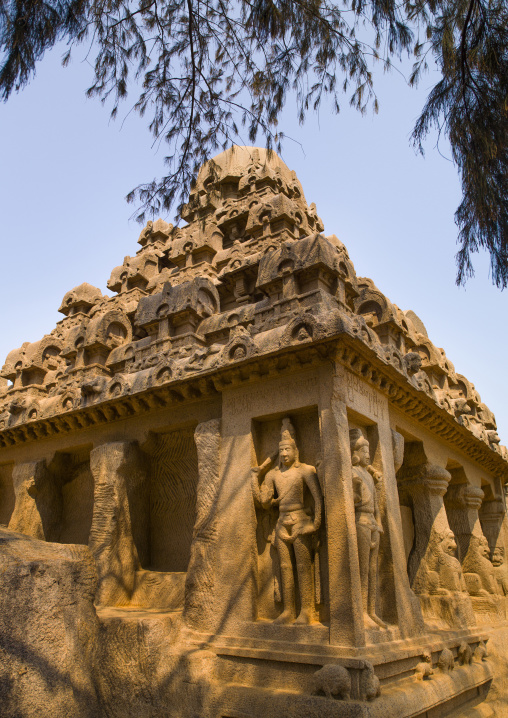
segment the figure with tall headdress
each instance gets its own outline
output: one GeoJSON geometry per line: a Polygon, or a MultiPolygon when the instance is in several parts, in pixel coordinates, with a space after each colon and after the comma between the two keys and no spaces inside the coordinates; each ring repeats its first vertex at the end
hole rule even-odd
{"type": "Polygon", "coordinates": [[[273,459],[268,459],[259,467],[253,468],[252,475],[254,500],[266,510],[275,505],[279,511],[274,534],[274,545],[278,554],[283,611],[275,621],[277,623],[290,623],[307,624],[311,622],[314,597],[312,570],[313,538],[320,527],[322,515],[322,498],[315,467],[299,462],[299,454],[295,439],[295,432],[288,417],[282,420],[281,440],[279,444],[278,465],[268,470],[273,463],[273,459]],[[300,602],[300,611],[296,619],[296,595],[292,556],[295,560],[300,602]],[[305,507],[305,495],[308,490],[312,496],[314,503],[314,512],[305,507]]]}
{"type": "Polygon", "coordinates": [[[380,517],[377,489],[377,485],[381,478],[370,464],[370,446],[361,429],[351,429],[350,434],[354,503],[362,598],[364,617],[364,623],[366,627],[382,627],[386,629],[386,625],[376,613],[376,606],[378,583],[378,559],[380,536],[383,532],[380,517]]]}

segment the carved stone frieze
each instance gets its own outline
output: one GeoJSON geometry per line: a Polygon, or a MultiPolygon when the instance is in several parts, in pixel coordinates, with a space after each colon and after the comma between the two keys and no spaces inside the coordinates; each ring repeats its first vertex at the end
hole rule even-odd
{"type": "MultiPolygon", "coordinates": [[[[94,384],[94,377],[146,371],[146,353],[170,352],[173,362],[183,348],[189,357],[195,347],[206,347],[216,333],[219,345],[227,343],[226,323],[248,308],[255,334],[269,334],[280,326],[288,327],[280,342],[281,348],[310,336],[313,341],[333,339],[339,326],[328,318],[335,313],[365,321],[347,329],[387,366],[396,370],[389,382],[377,370],[369,369],[366,374],[388,391],[391,401],[410,410],[432,429],[448,423],[443,416],[443,409],[465,430],[461,444],[468,444],[477,458],[474,439],[480,441],[505,460],[507,450],[500,445],[494,416],[465,377],[457,373],[443,351],[431,344],[422,321],[411,311],[403,312],[388,300],[370,279],[357,278],[346,248],[334,235],[325,237],[314,205],[307,206],[300,183],[275,154],[256,149],[236,148],[218,156],[202,168],[183,215],[189,224],[177,229],[162,220],[150,221],[140,234],[140,251],[113,271],[108,287],[119,294],[110,298],[86,283],[65,294],[60,310],[66,317],[48,337],[10,353],[0,375],[10,383],[0,397],[0,428],[6,429],[58,414],[64,405],[44,400],[51,394],[94,384]],[[304,320],[293,338],[290,323],[301,313],[308,313],[307,325],[304,320]],[[423,394],[432,402],[420,409],[423,394]],[[211,332],[210,318],[216,316],[216,329],[211,332]]],[[[253,353],[237,348],[235,361],[248,359],[253,353]]],[[[186,366],[185,373],[204,370],[195,360],[186,366]]],[[[115,385],[130,394],[133,386],[119,380],[115,385]]],[[[134,382],[146,389],[161,379],[134,382]]],[[[97,402],[109,400],[110,394],[95,392],[97,402]]],[[[269,350],[271,342],[263,339],[261,352],[269,350]]],[[[343,356],[352,369],[350,356],[343,356]]],[[[174,370],[173,381],[181,374],[174,370]]]]}

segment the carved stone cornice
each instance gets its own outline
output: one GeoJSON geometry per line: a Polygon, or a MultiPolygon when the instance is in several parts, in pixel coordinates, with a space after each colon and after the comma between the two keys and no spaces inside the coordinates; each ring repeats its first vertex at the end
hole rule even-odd
{"type": "Polygon", "coordinates": [[[277,376],[332,361],[338,363],[388,398],[390,404],[479,464],[488,471],[497,474],[502,481],[508,481],[508,464],[502,456],[460,424],[427,393],[416,388],[405,375],[377,351],[376,345],[368,346],[356,323],[344,314],[342,321],[334,321],[333,327],[316,337],[301,341],[295,338],[289,343],[256,355],[233,361],[229,364],[204,370],[197,369],[184,378],[168,379],[160,384],[132,394],[127,394],[89,406],[7,428],[0,432],[0,447],[6,447],[117,420],[184,402],[203,398],[216,394],[224,389],[269,377],[277,376]]]}
{"type": "Polygon", "coordinates": [[[382,360],[360,341],[354,342],[349,336],[345,336],[342,342],[338,344],[336,358],[341,364],[385,395],[392,405],[447,442],[492,473],[497,473],[503,481],[508,481],[508,464],[502,456],[461,425],[429,395],[416,389],[394,366],[382,360]]]}

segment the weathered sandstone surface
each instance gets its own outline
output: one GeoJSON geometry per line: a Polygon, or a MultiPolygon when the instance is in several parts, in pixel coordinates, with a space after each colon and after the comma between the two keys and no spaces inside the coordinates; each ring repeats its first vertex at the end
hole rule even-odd
{"type": "Polygon", "coordinates": [[[369,278],[358,277],[346,247],[335,235],[326,235],[314,204],[308,204],[296,175],[273,153],[246,147],[226,151],[202,166],[177,228],[160,219],[142,229],[138,252],[113,270],[108,284],[112,297],[85,283],[66,293],[61,305],[62,319],[50,333],[9,353],[0,373],[0,648],[0,715],[4,718],[374,718],[503,717],[508,700],[508,523],[507,518],[508,454],[499,437],[494,416],[472,384],[430,340],[421,318],[394,305],[369,278]]]}

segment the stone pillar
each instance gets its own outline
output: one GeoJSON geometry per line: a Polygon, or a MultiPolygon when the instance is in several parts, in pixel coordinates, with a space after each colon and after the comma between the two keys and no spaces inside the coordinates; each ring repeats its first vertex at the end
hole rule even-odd
{"type": "Polygon", "coordinates": [[[330,604],[330,643],[360,647],[365,646],[366,640],[363,619],[363,613],[355,518],[348,418],[345,404],[340,397],[340,386],[334,393],[331,400],[331,409],[323,409],[321,413],[321,424],[324,466],[323,487],[327,528],[330,604]]]}
{"type": "Polygon", "coordinates": [[[129,604],[135,585],[135,573],[140,567],[140,560],[134,539],[136,535],[138,546],[147,541],[148,531],[147,511],[148,505],[148,493],[146,485],[146,471],[143,464],[141,453],[136,443],[124,442],[116,442],[100,445],[92,450],[90,456],[90,465],[94,480],[94,507],[89,546],[95,558],[99,580],[96,601],[98,605],[119,606],[129,604]],[[133,525],[132,508],[136,509],[138,520],[133,525]]]}
{"type": "MultiPolygon", "coordinates": [[[[233,635],[243,631],[247,625],[256,620],[256,542],[255,531],[256,519],[250,479],[252,460],[251,416],[242,406],[239,411],[236,404],[237,389],[222,391],[223,406],[220,436],[220,453],[213,455],[219,444],[219,435],[213,431],[213,424],[209,424],[208,431],[201,424],[196,433],[199,474],[198,498],[207,480],[211,480],[213,499],[210,505],[210,525],[207,521],[197,530],[198,544],[192,548],[189,587],[206,594],[206,615],[210,622],[207,627],[209,631],[233,635]],[[202,569],[197,572],[198,553],[204,550],[204,562],[210,558],[210,552],[214,557],[213,567],[202,564],[202,569]],[[206,583],[210,578],[209,572],[213,572],[213,594],[202,584],[198,585],[202,580],[206,583]],[[213,550],[209,552],[204,538],[207,534],[214,542],[213,550]],[[214,477],[218,462],[218,478],[214,477]]],[[[197,593],[191,594],[186,599],[186,617],[193,616],[192,623],[196,619],[199,608],[192,605],[197,599],[197,593]]],[[[197,520],[209,513],[203,505],[197,509],[197,520]]]]}
{"type": "MultiPolygon", "coordinates": [[[[384,570],[389,579],[388,584],[389,600],[393,601],[395,618],[402,637],[420,635],[424,628],[423,618],[418,600],[411,589],[408,577],[397,485],[396,473],[402,464],[404,449],[403,436],[391,430],[388,422],[378,423],[379,441],[382,463],[382,489],[381,504],[383,523],[387,528],[384,546],[383,558],[385,563],[384,570]]],[[[380,571],[379,591],[383,591],[382,575],[380,571]]]]}
{"type": "Polygon", "coordinates": [[[479,512],[484,494],[483,489],[467,484],[461,484],[451,488],[447,502],[450,506],[449,512],[460,533],[459,537],[462,567],[468,591],[472,598],[472,602],[475,613],[480,622],[485,615],[491,618],[502,618],[504,609],[499,596],[500,591],[494,569],[490,559],[490,548],[487,540],[483,533],[479,516],[479,512]]]}
{"type": "Polygon", "coordinates": [[[491,551],[493,551],[498,544],[503,543],[503,522],[506,521],[506,511],[503,499],[499,497],[487,501],[483,500],[479,515],[483,532],[488,541],[491,551]]]}
{"type": "Polygon", "coordinates": [[[221,439],[220,432],[221,422],[218,418],[199,424],[196,428],[194,436],[197,449],[199,473],[196,502],[196,514],[189,566],[186,578],[184,616],[186,623],[193,628],[205,631],[216,630],[218,613],[214,604],[216,576],[217,567],[215,563],[218,536],[217,531],[218,518],[217,513],[217,501],[219,490],[220,457],[221,439]]]}
{"type": "Polygon", "coordinates": [[[408,564],[408,572],[411,585],[417,593],[425,593],[425,580],[424,575],[432,548],[431,538],[433,533],[443,534],[450,529],[443,500],[451,477],[450,473],[440,466],[428,463],[419,466],[406,468],[402,475],[401,488],[410,495],[412,500],[415,528],[415,540],[408,564]]]}
{"type": "Polygon", "coordinates": [[[371,406],[355,403],[355,394],[347,391],[347,379],[339,372],[335,378],[330,411],[322,410],[321,423],[325,473],[323,486],[327,519],[330,587],[330,626],[331,644],[363,646],[374,638],[371,634],[383,629],[372,628],[365,630],[362,605],[352,473],[352,460],[350,448],[350,425],[346,401],[353,402],[354,410],[371,419],[370,426],[377,419],[377,438],[370,447],[371,459],[381,474],[378,491],[381,516],[384,530],[378,561],[380,568],[377,585],[379,617],[390,624],[397,624],[402,637],[420,634],[424,627],[420,606],[410,588],[407,574],[395,472],[403,461],[403,437],[391,431],[387,407],[377,405],[376,416],[369,416],[371,406]]]}
{"type": "Polygon", "coordinates": [[[462,563],[467,555],[472,535],[476,532],[477,536],[483,536],[480,522],[478,512],[482,504],[484,493],[482,489],[469,484],[451,485],[446,493],[445,501],[450,525],[456,537],[458,545],[458,556],[462,563]]]}
{"type": "Polygon", "coordinates": [[[44,460],[15,465],[12,472],[12,479],[15,496],[15,506],[9,522],[8,529],[39,539],[49,541],[55,540],[55,529],[59,522],[61,514],[61,494],[60,487],[56,485],[48,471],[44,460]]]}
{"type": "Polygon", "coordinates": [[[443,499],[452,475],[440,466],[427,462],[416,466],[407,466],[401,477],[401,489],[409,495],[412,501],[415,526],[415,541],[409,558],[408,569],[411,586],[419,596],[424,616],[443,620],[452,628],[464,628],[474,625],[475,621],[470,599],[467,592],[459,561],[455,556],[457,545],[449,524],[443,499]]]}
{"type": "MultiPolygon", "coordinates": [[[[508,615],[508,518],[505,508],[504,501],[502,501],[503,507],[503,515],[500,521],[500,528],[495,530],[495,544],[489,543],[491,547],[491,558],[498,587],[498,591],[502,598],[504,604],[505,614],[508,615]]],[[[484,528],[487,535],[489,528],[487,521],[487,527],[484,528]]],[[[485,518],[482,514],[482,524],[484,524],[485,518]]]]}

